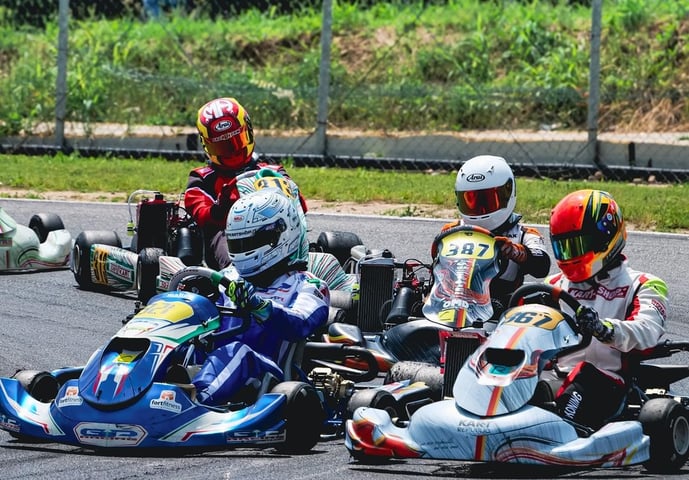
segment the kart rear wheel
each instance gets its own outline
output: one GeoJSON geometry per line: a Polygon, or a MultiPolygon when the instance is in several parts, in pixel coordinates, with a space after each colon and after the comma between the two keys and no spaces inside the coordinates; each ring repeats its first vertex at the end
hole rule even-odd
{"type": "Polygon", "coordinates": [[[40,243],[45,242],[49,233],[49,232],[64,229],[64,225],[61,219],[58,215],[51,213],[39,213],[32,216],[29,222],[29,228],[34,231],[40,243]]]}
{"type": "Polygon", "coordinates": [[[114,246],[120,248],[122,245],[119,237],[115,231],[83,231],[77,236],[72,250],[71,261],[71,267],[74,277],[80,288],[87,290],[91,290],[97,287],[92,281],[91,272],[91,263],[90,256],[91,246],[95,244],[102,244],[114,246]]]}
{"type": "Polygon", "coordinates": [[[135,286],[137,291],[138,299],[145,305],[151,297],[156,294],[157,281],[156,280],[160,272],[159,257],[165,253],[161,248],[144,248],[138,254],[135,286]]]}
{"type": "Polygon", "coordinates": [[[277,447],[278,451],[291,454],[300,454],[309,452],[319,440],[325,418],[325,414],[318,394],[312,386],[304,382],[288,381],[277,384],[270,393],[280,393],[286,396],[286,405],[285,412],[287,436],[285,443],[277,447]]]}
{"type": "Polygon", "coordinates": [[[321,232],[317,240],[316,245],[324,252],[331,253],[337,258],[340,265],[344,265],[351,256],[351,251],[352,247],[363,244],[360,238],[355,233],[343,231],[328,231],[324,232],[321,232]]]}
{"type": "Polygon", "coordinates": [[[649,472],[660,473],[678,472],[689,458],[689,411],[674,399],[668,398],[656,398],[648,401],[643,405],[638,418],[642,425],[644,433],[650,437],[650,459],[643,465],[649,472]]]}
{"type": "Polygon", "coordinates": [[[384,390],[380,390],[376,388],[369,388],[355,392],[350,399],[347,405],[347,418],[352,418],[353,414],[357,408],[366,407],[384,410],[389,414],[391,418],[399,418],[399,406],[393,395],[389,392],[384,390]]]}

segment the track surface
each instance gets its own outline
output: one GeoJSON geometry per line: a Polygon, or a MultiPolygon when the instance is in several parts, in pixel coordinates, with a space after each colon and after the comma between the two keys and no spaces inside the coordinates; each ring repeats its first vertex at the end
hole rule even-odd
{"type": "MultiPolygon", "coordinates": [[[[0,477],[4,479],[44,478],[77,480],[94,478],[125,479],[129,478],[224,479],[261,479],[302,480],[314,478],[380,479],[457,478],[552,478],[558,474],[565,477],[594,478],[647,477],[641,467],[610,471],[558,472],[547,469],[496,469],[488,466],[448,462],[410,460],[370,466],[352,462],[340,439],[320,442],[311,454],[303,456],[278,455],[272,450],[246,449],[190,455],[144,456],[97,455],[88,450],[51,444],[20,444],[4,432],[0,432],[0,477]]],[[[124,294],[110,295],[82,291],[77,288],[71,272],[65,270],[27,274],[0,275],[1,316],[0,339],[0,376],[8,376],[20,368],[45,369],[84,364],[92,352],[109,338],[121,325],[121,320],[133,309],[133,299],[124,294]]],[[[671,308],[668,329],[671,338],[689,338],[689,287],[685,272],[689,271],[689,236],[635,233],[630,234],[626,251],[636,268],[650,271],[664,278],[670,286],[671,308]]],[[[312,213],[308,216],[313,241],[322,230],[354,230],[370,248],[389,248],[398,259],[413,258],[429,262],[429,245],[444,221],[404,218],[343,216],[312,213]]],[[[57,213],[74,236],[86,229],[115,229],[126,245],[125,226],[128,219],[127,206],[120,204],[52,202],[2,199],[0,203],[19,223],[26,224],[34,213],[45,212],[57,213]]],[[[673,479],[689,479],[689,466],[673,479]]]]}

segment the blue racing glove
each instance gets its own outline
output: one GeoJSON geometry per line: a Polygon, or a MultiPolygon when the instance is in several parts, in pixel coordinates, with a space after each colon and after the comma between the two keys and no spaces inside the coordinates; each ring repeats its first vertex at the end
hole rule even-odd
{"type": "Polygon", "coordinates": [[[243,280],[231,281],[225,292],[228,297],[235,304],[238,309],[242,310],[249,311],[257,322],[261,324],[265,322],[270,316],[272,312],[272,303],[268,300],[256,295],[254,286],[250,283],[243,280]]]}
{"type": "Polygon", "coordinates": [[[614,326],[609,322],[600,320],[597,312],[593,308],[581,306],[576,310],[576,318],[582,333],[587,333],[592,335],[601,342],[606,343],[611,342],[614,336],[614,326]]]}

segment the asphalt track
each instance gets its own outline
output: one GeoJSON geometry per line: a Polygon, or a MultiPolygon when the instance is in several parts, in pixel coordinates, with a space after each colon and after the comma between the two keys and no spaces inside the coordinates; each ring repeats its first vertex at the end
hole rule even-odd
{"type": "MultiPolygon", "coordinates": [[[[381,465],[361,465],[351,460],[340,439],[322,441],[309,455],[289,456],[276,454],[273,450],[248,449],[188,454],[174,452],[164,455],[117,454],[97,455],[86,449],[49,444],[29,444],[17,442],[4,432],[0,432],[0,479],[124,479],[137,478],[291,480],[346,478],[350,480],[364,479],[473,478],[647,478],[648,474],[640,467],[624,469],[569,472],[530,468],[498,468],[458,462],[409,460],[392,462],[381,465]]],[[[7,376],[22,368],[45,369],[84,364],[92,352],[109,338],[121,325],[121,320],[133,309],[133,299],[125,294],[108,295],[79,290],[70,271],[0,275],[0,376],[7,376]]],[[[689,338],[689,286],[685,276],[689,266],[689,236],[631,232],[626,251],[636,268],[656,273],[669,283],[671,307],[667,332],[671,338],[689,338]]],[[[403,218],[324,215],[313,212],[309,215],[312,240],[323,230],[347,230],[356,232],[370,248],[389,248],[398,259],[413,258],[429,261],[429,245],[444,221],[403,218]]],[[[32,214],[40,212],[58,213],[73,236],[86,229],[116,230],[126,244],[125,228],[128,217],[126,206],[122,204],[78,203],[1,199],[0,204],[20,223],[27,224],[32,214]]],[[[689,480],[689,465],[673,478],[689,480]]]]}

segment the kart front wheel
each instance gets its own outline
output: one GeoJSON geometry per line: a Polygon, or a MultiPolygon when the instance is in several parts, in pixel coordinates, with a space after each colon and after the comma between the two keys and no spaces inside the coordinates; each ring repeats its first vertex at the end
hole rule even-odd
{"type": "Polygon", "coordinates": [[[650,437],[650,459],[643,465],[649,472],[660,473],[678,472],[689,458],[689,411],[674,399],[668,398],[656,398],[648,401],[644,404],[638,418],[642,425],[644,433],[650,437]]]}
{"type": "Polygon", "coordinates": [[[39,213],[32,216],[29,222],[29,228],[33,230],[37,237],[40,243],[44,243],[46,240],[49,232],[64,229],[64,225],[61,219],[57,214],[51,213],[39,213]]]}
{"type": "Polygon", "coordinates": [[[286,403],[285,412],[287,436],[285,443],[277,447],[278,451],[291,454],[300,454],[309,452],[319,440],[325,418],[325,414],[318,394],[312,386],[306,383],[297,381],[288,381],[277,384],[270,393],[280,393],[286,395],[286,403]]]}
{"type": "Polygon", "coordinates": [[[399,406],[393,395],[387,391],[378,389],[374,387],[357,391],[350,399],[347,405],[347,418],[352,418],[353,414],[357,408],[364,407],[379,409],[384,410],[389,414],[391,418],[399,418],[399,406]]]}

